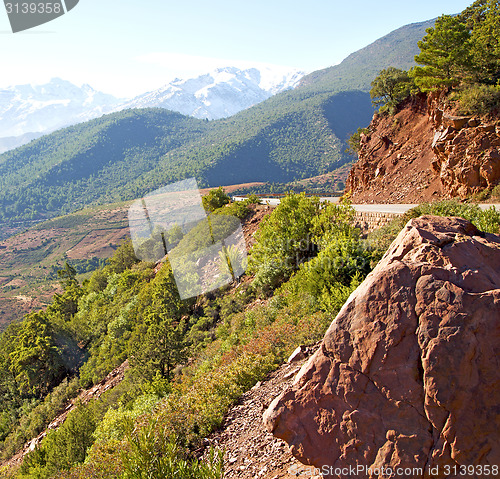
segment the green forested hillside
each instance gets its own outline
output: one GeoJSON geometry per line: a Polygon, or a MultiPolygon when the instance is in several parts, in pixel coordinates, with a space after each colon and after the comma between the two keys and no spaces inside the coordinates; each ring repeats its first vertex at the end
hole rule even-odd
{"type": "Polygon", "coordinates": [[[387,63],[402,67],[412,64],[417,42],[424,34],[429,22],[403,27],[349,57],[339,66],[309,75],[300,87],[276,96],[228,119],[207,122],[160,109],[131,110],[105,116],[99,119],[61,130],[0,156],[0,222],[46,218],[70,212],[85,206],[137,198],[167,183],[195,175],[203,187],[257,181],[285,182],[326,173],[347,163],[353,159],[345,153],[347,138],[361,126],[368,124],[373,112],[367,85],[387,63]]]}
{"type": "MultiPolygon", "coordinates": [[[[199,297],[181,301],[169,261],[154,272],[154,264],[136,261],[131,243],[124,243],[104,267],[94,272],[90,280],[79,283],[75,269],[68,264],[58,273],[62,289],[45,311],[30,314],[21,322],[12,323],[0,336],[0,464],[22,448],[26,441],[39,434],[79,391],[99,383],[115,367],[127,360],[130,367],[119,385],[101,395],[99,400],[77,406],[57,432],[49,432],[41,445],[25,458],[20,468],[0,467],[0,476],[22,479],[59,477],[152,478],[221,479],[222,473],[202,474],[192,454],[209,432],[219,426],[229,406],[244,392],[284,360],[298,344],[312,344],[321,337],[330,320],[359,281],[370,270],[370,260],[377,257],[377,252],[367,249],[352,224],[353,212],[347,205],[328,205],[302,195],[289,195],[262,225],[255,237],[257,244],[250,266],[256,277],[199,297]],[[144,430],[135,423],[141,418],[158,424],[135,454],[132,443],[144,430]],[[295,272],[295,279],[272,299],[272,292],[295,272]],[[337,253],[343,260],[335,263],[326,260],[337,253]],[[177,446],[165,455],[166,441],[177,446]],[[149,464],[148,451],[153,452],[155,465],[149,464]],[[306,251],[303,246],[306,238],[313,238],[306,251]],[[176,473],[168,473],[169,464],[175,467],[176,473]],[[156,431],[164,438],[156,443],[156,431]],[[311,260],[310,269],[301,264],[311,260]]],[[[242,218],[264,210],[247,202],[222,207],[214,212],[214,218],[223,218],[228,209],[242,218]]]]}
{"type": "Polygon", "coordinates": [[[0,156],[0,217],[30,219],[72,211],[92,202],[106,202],[116,197],[115,190],[154,168],[159,158],[167,152],[179,147],[205,133],[208,127],[205,122],[161,109],[151,109],[140,111],[125,111],[61,130],[0,156]]]}
{"type": "Polygon", "coordinates": [[[167,183],[195,175],[201,185],[212,186],[253,181],[288,181],[307,177],[333,170],[350,159],[344,154],[346,138],[362,123],[367,124],[373,113],[368,94],[363,92],[345,92],[310,96],[302,100],[288,101],[287,96],[282,95],[228,119],[210,122],[194,119],[160,109],[125,111],[56,132],[0,157],[0,217],[4,219],[32,219],[66,213],[90,204],[134,199],[167,183]]]}

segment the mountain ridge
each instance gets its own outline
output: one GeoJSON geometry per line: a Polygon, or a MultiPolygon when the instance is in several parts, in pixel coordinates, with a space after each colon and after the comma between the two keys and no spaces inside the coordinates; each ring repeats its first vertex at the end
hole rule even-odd
{"type": "Polygon", "coordinates": [[[119,109],[136,108],[161,107],[200,119],[219,119],[231,116],[241,111],[269,98],[273,95],[294,88],[305,73],[295,70],[288,70],[273,77],[271,70],[265,71],[254,68],[242,70],[235,67],[226,67],[217,69],[197,77],[183,80],[178,78],[154,91],[143,94],[120,106],[119,109]]]}
{"type": "Polygon", "coordinates": [[[307,88],[314,84],[318,88],[335,81],[340,89],[347,87],[369,92],[371,82],[380,70],[392,66],[406,70],[415,65],[414,56],[420,52],[417,43],[424,35],[426,29],[433,26],[436,19],[409,24],[401,27],[380,38],[367,46],[347,56],[340,64],[310,73],[302,78],[299,87],[307,88]]]}

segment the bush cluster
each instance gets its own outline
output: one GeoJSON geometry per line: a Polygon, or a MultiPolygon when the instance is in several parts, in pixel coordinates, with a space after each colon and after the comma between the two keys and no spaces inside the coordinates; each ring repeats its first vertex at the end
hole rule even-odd
{"type": "Polygon", "coordinates": [[[459,104],[459,114],[466,115],[484,116],[494,111],[500,111],[500,86],[478,84],[463,88],[457,92],[456,98],[459,104]]]}

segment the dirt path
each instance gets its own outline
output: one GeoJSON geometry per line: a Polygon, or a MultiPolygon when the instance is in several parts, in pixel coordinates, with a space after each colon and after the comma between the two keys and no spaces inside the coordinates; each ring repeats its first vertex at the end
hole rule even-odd
{"type": "MultiPolygon", "coordinates": [[[[291,387],[294,377],[306,359],[290,363],[286,363],[273,373],[269,374],[265,381],[259,383],[241,397],[237,404],[230,409],[220,430],[213,434],[205,440],[205,447],[213,446],[225,450],[225,471],[224,478],[231,479],[252,479],[256,478],[269,479],[290,479],[299,477],[311,479],[320,479],[321,475],[316,475],[313,467],[305,466],[292,456],[286,443],[275,437],[264,428],[262,421],[262,414],[273,399],[283,391],[291,387]]],[[[308,348],[307,355],[312,354],[318,345],[312,348],[308,348]]]]}

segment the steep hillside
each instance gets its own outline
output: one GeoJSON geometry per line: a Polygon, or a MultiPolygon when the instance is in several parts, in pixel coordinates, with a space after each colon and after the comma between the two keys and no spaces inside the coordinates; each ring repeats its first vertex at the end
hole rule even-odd
{"type": "Polygon", "coordinates": [[[314,72],[304,77],[301,82],[301,86],[313,88],[317,90],[326,89],[333,84],[338,90],[356,89],[369,92],[371,82],[380,70],[392,66],[406,70],[415,65],[414,56],[420,52],[417,43],[423,38],[426,29],[434,25],[435,19],[404,26],[390,33],[364,48],[350,55],[338,65],[322,70],[314,72]]]}
{"type": "Polygon", "coordinates": [[[394,116],[386,115],[376,115],[369,128],[369,132],[362,136],[359,158],[350,171],[345,190],[350,191],[352,200],[356,203],[416,203],[446,198],[457,198],[465,199],[486,190],[492,190],[500,181],[500,117],[497,113],[485,117],[457,116],[442,94],[420,94],[405,101],[394,116]]]}
{"type": "MultiPolygon", "coordinates": [[[[204,134],[209,127],[205,122],[161,109],[140,111],[130,110],[103,117],[89,122],[64,129],[34,141],[27,145],[0,156],[0,218],[13,218],[30,219],[48,217],[78,209],[94,202],[109,202],[120,197],[115,190],[125,187],[145,173],[155,168],[161,156],[204,134]]],[[[136,192],[127,187],[131,198],[136,192]]]]}
{"type": "MultiPolygon", "coordinates": [[[[12,321],[19,320],[27,313],[46,307],[50,302],[54,294],[61,291],[57,273],[68,262],[77,270],[79,280],[88,277],[90,273],[104,264],[106,260],[113,255],[117,247],[125,240],[130,238],[127,214],[130,203],[125,202],[105,205],[81,210],[77,212],[34,225],[28,229],[8,228],[0,231],[0,333],[12,321]]],[[[250,183],[239,185],[231,185],[224,188],[228,195],[237,189],[254,187],[259,185],[250,183]]],[[[208,194],[209,189],[203,189],[199,191],[203,195],[208,194]]]]}
{"type": "MultiPolygon", "coordinates": [[[[181,477],[223,479],[222,460],[226,460],[228,477],[292,477],[304,469],[259,426],[259,416],[272,399],[269,395],[295,391],[297,380],[288,388],[303,356],[315,350],[315,345],[347,299],[386,250],[387,240],[375,235],[363,240],[354,226],[354,211],[347,204],[321,207],[317,198],[289,194],[271,213],[269,207],[235,202],[214,210],[214,215],[236,214],[242,219],[245,238],[251,248],[249,273],[223,288],[185,301],[180,300],[176,277],[168,261],[158,264],[138,262],[130,243],[122,245],[104,268],[96,270],[88,280],[81,282],[69,266],[61,274],[61,292],[44,311],[29,315],[21,323],[11,324],[0,336],[0,461],[10,459],[20,451],[31,451],[19,469],[0,470],[2,477],[81,478],[94,476],[111,479],[153,475],[158,478],[173,477],[172,467],[186,471],[181,477]],[[119,384],[112,388],[109,373],[128,359],[129,369],[119,384]],[[85,397],[99,397],[99,401],[84,400],[63,418],[83,388],[85,397]],[[291,357],[292,364],[269,378],[269,374],[291,357]],[[205,447],[211,444],[228,450],[209,451],[205,447]],[[39,442],[50,423],[54,428],[39,442]],[[205,448],[208,460],[199,463],[205,448]]],[[[426,249],[416,245],[425,258],[438,259],[431,272],[445,264],[437,253],[448,254],[460,267],[458,257],[486,256],[476,246],[490,247],[492,235],[482,235],[469,222],[465,232],[457,231],[451,239],[440,228],[424,233],[426,249]]],[[[483,224],[482,231],[498,231],[500,216],[485,215],[468,205],[457,212],[483,224]]],[[[376,434],[376,443],[391,435],[369,404],[382,399],[375,393],[365,401],[372,420],[383,427],[374,428],[364,421],[368,434],[376,434]]],[[[477,272],[473,262],[464,273],[465,280],[488,286],[497,277],[481,264],[477,272]]],[[[415,411],[406,402],[388,401],[389,421],[403,421],[405,412],[415,419],[415,411]]],[[[397,349],[414,351],[400,342],[416,335],[390,337],[391,328],[371,328],[369,332],[383,335],[397,349]]],[[[370,309],[382,315],[379,322],[392,322],[394,315],[387,316],[386,300],[370,309]]],[[[402,431],[393,435],[402,447],[415,439],[402,431]]],[[[340,389],[369,394],[363,374],[355,389],[340,389]]],[[[406,368],[408,356],[403,353],[401,370],[412,370],[420,371],[417,361],[406,368]]],[[[404,290],[395,282],[402,274],[384,276],[399,293],[404,290]]],[[[362,330],[354,344],[361,347],[368,336],[362,330]]],[[[335,341],[326,341],[311,358],[315,358],[335,341]]],[[[355,378],[357,371],[344,370],[346,378],[355,378]]],[[[484,294],[485,307],[496,305],[484,294]]],[[[393,308],[397,320],[405,308],[393,308]]],[[[350,338],[341,334],[338,338],[345,346],[350,338]]],[[[441,270],[453,275],[462,267],[441,270]]],[[[447,293],[438,280],[436,292],[447,293]]],[[[391,364],[374,369],[393,371],[391,364]]],[[[375,350],[371,341],[364,357],[375,350]]],[[[328,433],[330,417],[323,417],[328,433]]],[[[398,322],[403,331],[410,322],[398,322]]],[[[319,427],[312,419],[305,426],[319,427]]],[[[418,217],[422,209],[409,213],[418,217]]],[[[481,434],[473,436],[481,445],[481,434]]],[[[412,301],[401,303],[411,309],[412,301]]],[[[415,269],[427,263],[415,262],[415,269]]],[[[423,388],[402,390],[422,392],[423,388]]],[[[333,440],[330,434],[321,443],[333,440]]]]}

